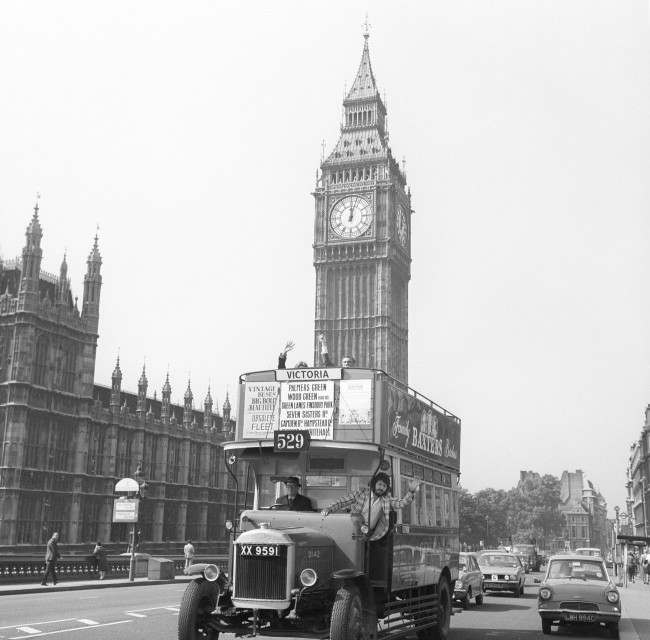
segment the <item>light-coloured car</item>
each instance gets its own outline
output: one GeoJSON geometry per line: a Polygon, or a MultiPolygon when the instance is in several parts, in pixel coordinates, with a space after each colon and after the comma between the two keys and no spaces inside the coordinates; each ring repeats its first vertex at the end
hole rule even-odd
{"type": "Polygon", "coordinates": [[[473,597],[477,606],[483,604],[483,575],[475,555],[471,553],[461,552],[459,555],[459,577],[454,586],[454,600],[460,603],[463,608],[467,609],[473,597]]]}
{"type": "Polygon", "coordinates": [[[574,552],[578,555],[582,555],[594,557],[603,557],[600,548],[577,548],[574,552]]]}
{"type": "Polygon", "coordinates": [[[538,609],[541,618],[543,634],[551,634],[552,625],[566,626],[573,625],[584,625],[605,626],[612,638],[619,638],[619,622],[621,615],[621,603],[620,594],[614,582],[608,573],[602,558],[576,554],[555,555],[550,558],[544,578],[539,586],[538,609]]]}
{"type": "Polygon", "coordinates": [[[519,597],[524,593],[525,585],[525,573],[522,565],[518,558],[510,552],[498,551],[485,551],[480,553],[477,558],[484,580],[483,584],[485,592],[492,591],[510,591],[514,593],[515,597],[519,597]]]}

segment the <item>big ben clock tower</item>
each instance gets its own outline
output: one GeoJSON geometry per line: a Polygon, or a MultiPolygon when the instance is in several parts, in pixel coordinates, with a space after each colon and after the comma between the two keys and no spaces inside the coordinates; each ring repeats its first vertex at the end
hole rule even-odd
{"type": "Polygon", "coordinates": [[[315,330],[315,363],[319,358],[318,335],[323,333],[327,338],[331,360],[338,364],[345,355],[354,356],[357,366],[381,369],[407,384],[408,379],[408,283],[410,279],[411,199],[405,176],[389,147],[386,126],[386,109],[378,90],[372,70],[366,32],[361,61],[356,77],[343,103],[343,118],[339,140],[331,153],[321,164],[321,172],[315,192],[314,264],[316,272],[315,330]]]}

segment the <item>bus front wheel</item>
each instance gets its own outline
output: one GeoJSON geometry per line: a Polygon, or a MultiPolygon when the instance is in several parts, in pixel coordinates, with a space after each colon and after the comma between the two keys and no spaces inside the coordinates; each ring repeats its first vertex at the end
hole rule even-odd
{"type": "Polygon", "coordinates": [[[345,585],[338,589],[332,609],[330,629],[330,640],[365,640],[372,635],[367,628],[362,599],[359,591],[357,587],[352,585],[345,585]]]}
{"type": "Polygon", "coordinates": [[[218,640],[219,632],[210,628],[208,622],[210,615],[215,608],[216,600],[216,593],[214,584],[205,580],[192,580],[186,587],[180,606],[178,622],[178,640],[218,640]]]}

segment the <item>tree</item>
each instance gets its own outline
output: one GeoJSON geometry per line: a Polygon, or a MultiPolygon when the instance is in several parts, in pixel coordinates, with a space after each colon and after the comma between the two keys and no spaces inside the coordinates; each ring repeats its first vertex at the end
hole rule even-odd
{"type": "Polygon", "coordinates": [[[555,476],[548,474],[543,475],[530,471],[523,473],[517,487],[510,492],[510,502],[509,525],[514,539],[520,542],[526,542],[545,546],[548,538],[559,533],[562,525],[562,516],[558,509],[560,498],[560,482],[555,476]]]}

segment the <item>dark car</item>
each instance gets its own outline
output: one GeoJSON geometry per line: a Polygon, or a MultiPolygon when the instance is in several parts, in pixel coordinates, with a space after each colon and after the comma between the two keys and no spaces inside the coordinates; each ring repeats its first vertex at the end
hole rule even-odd
{"type": "Polygon", "coordinates": [[[525,583],[525,573],[522,565],[518,558],[514,555],[505,551],[495,550],[497,551],[484,551],[478,555],[478,562],[484,577],[484,591],[510,591],[514,593],[515,597],[519,597],[524,593],[525,583]]]}
{"type": "Polygon", "coordinates": [[[459,576],[455,583],[453,596],[455,601],[459,602],[464,609],[468,607],[473,597],[477,606],[483,604],[483,575],[474,554],[465,552],[459,554],[459,576]]]}
{"type": "Polygon", "coordinates": [[[538,599],[538,611],[540,615],[543,634],[551,634],[552,625],[564,626],[577,625],[605,626],[612,638],[619,638],[619,622],[621,615],[621,606],[620,593],[608,573],[602,558],[575,554],[553,556],[549,561],[545,576],[540,585],[538,599]]]}

